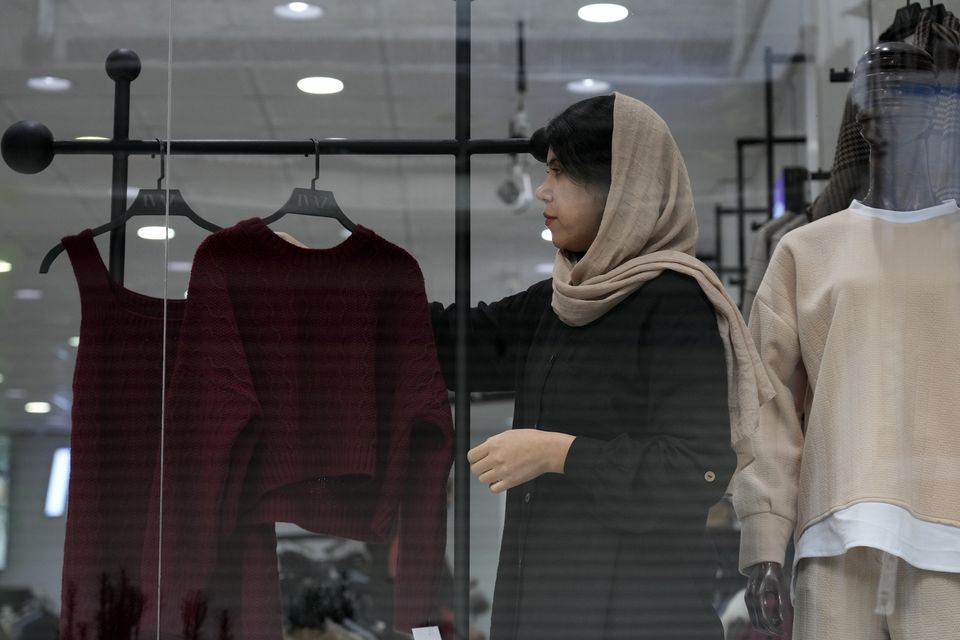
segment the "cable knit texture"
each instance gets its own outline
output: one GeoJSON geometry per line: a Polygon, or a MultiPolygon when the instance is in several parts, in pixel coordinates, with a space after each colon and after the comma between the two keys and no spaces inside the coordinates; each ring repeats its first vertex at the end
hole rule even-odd
{"type": "Polygon", "coordinates": [[[749,462],[734,476],[734,504],[742,522],[740,569],[762,562],[783,562],[791,533],[797,540],[807,527],[837,511],[860,502],[885,502],[907,508],[915,518],[960,527],[958,460],[960,456],[960,434],[955,425],[960,406],[960,345],[956,338],[960,320],[960,211],[952,201],[916,213],[882,212],[854,203],[851,208],[788,233],[776,250],[753,307],[749,324],[762,358],[773,378],[778,395],[761,409],[760,428],[748,441],[749,462]]]}
{"type": "MultiPolygon", "coordinates": [[[[407,630],[428,620],[445,543],[446,484],[452,459],[452,422],[435,348],[421,272],[411,255],[361,226],[344,243],[330,249],[302,249],[283,240],[256,218],[213,234],[198,249],[194,262],[176,366],[168,395],[161,540],[151,539],[147,545],[162,545],[161,630],[174,636],[189,636],[194,627],[227,625],[233,638],[279,638],[281,629],[272,524],[289,521],[315,532],[375,542],[388,542],[399,514],[400,561],[394,613],[397,628],[407,630]],[[196,621],[196,611],[205,612],[207,620],[196,621]]],[[[157,579],[157,567],[144,566],[147,584],[157,579]]]]}

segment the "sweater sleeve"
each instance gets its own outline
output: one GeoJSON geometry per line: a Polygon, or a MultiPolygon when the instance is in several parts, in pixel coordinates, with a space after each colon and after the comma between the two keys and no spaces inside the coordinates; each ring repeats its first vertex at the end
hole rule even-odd
{"type": "Polygon", "coordinates": [[[207,610],[213,613],[216,603],[208,602],[208,582],[216,566],[219,540],[235,523],[226,521],[225,514],[237,513],[237,505],[227,504],[231,495],[235,500],[239,492],[227,485],[232,465],[244,464],[237,446],[247,425],[260,411],[230,297],[225,274],[209,248],[202,245],[195,256],[188,292],[188,301],[179,336],[176,361],[167,392],[162,465],[155,477],[151,513],[156,526],[147,531],[147,558],[154,558],[143,567],[148,594],[157,594],[156,580],[161,580],[161,631],[191,637],[185,627],[200,624],[195,612],[207,610]],[[157,547],[162,551],[159,577],[155,558],[157,547]]]}
{"type": "Polygon", "coordinates": [[[445,557],[446,533],[447,487],[453,455],[453,430],[450,407],[437,355],[422,274],[416,263],[411,259],[395,297],[395,321],[386,322],[390,334],[385,336],[394,366],[390,428],[395,433],[388,459],[386,485],[401,492],[398,497],[400,505],[397,580],[394,604],[394,627],[407,635],[413,627],[435,624],[437,588],[445,557]]]}
{"type": "Polygon", "coordinates": [[[761,562],[783,563],[787,547],[796,523],[799,471],[804,437],[801,418],[808,382],[802,359],[796,321],[794,265],[787,249],[781,246],[776,251],[752,309],[749,325],[758,350],[776,391],[775,398],[761,407],[757,431],[738,445],[739,466],[732,485],[734,506],[741,521],[740,571],[761,562]]]}
{"type": "Polygon", "coordinates": [[[697,286],[696,291],[668,291],[658,294],[640,331],[637,347],[638,388],[619,390],[615,393],[637,394],[636,415],[624,424],[622,433],[609,441],[577,436],[568,452],[564,472],[567,479],[586,493],[592,514],[612,528],[631,533],[691,531],[705,526],[707,510],[721,498],[736,463],[729,442],[725,350],[719,335],[713,307],[697,286]]]}
{"type": "MultiPolygon", "coordinates": [[[[468,383],[470,391],[513,391],[518,359],[526,356],[536,328],[552,294],[551,280],[544,280],[533,285],[525,291],[488,304],[483,302],[470,309],[468,316],[468,383]]],[[[436,302],[429,305],[437,350],[447,388],[452,390],[455,385],[457,332],[456,325],[456,305],[444,306],[436,302]]]]}

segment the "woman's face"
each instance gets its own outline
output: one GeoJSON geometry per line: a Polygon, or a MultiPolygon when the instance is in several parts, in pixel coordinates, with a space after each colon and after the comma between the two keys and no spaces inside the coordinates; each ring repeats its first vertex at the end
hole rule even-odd
{"type": "Polygon", "coordinates": [[[558,248],[567,250],[574,253],[585,253],[596,237],[599,229],[605,202],[585,186],[574,181],[566,174],[550,148],[548,152],[546,178],[536,191],[536,198],[545,204],[544,212],[545,224],[551,230],[553,244],[558,248]]]}

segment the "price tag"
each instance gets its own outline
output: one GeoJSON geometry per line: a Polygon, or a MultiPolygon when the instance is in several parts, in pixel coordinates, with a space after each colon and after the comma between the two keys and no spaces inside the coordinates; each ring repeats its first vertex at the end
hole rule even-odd
{"type": "Polygon", "coordinates": [[[438,626],[429,627],[417,628],[412,629],[414,640],[442,640],[438,626]]]}

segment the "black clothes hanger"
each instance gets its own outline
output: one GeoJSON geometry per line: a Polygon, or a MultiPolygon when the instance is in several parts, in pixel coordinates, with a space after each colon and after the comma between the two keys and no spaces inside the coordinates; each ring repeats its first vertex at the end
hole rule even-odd
{"type": "MultiPolygon", "coordinates": [[[[100,226],[92,230],[92,235],[97,236],[119,227],[135,216],[164,216],[166,207],[166,193],[162,186],[165,176],[165,143],[157,139],[161,147],[160,154],[161,170],[156,189],[141,189],[133,202],[120,218],[100,226]]],[[[212,232],[222,229],[198,215],[186,202],[178,189],[170,189],[170,215],[186,217],[199,226],[212,232]]],[[[64,251],[64,246],[60,243],[48,251],[41,264],[40,273],[47,273],[51,264],[60,253],[64,251]]]]}
{"type": "Polygon", "coordinates": [[[335,199],[334,194],[330,191],[316,189],[316,182],[319,178],[319,145],[316,139],[311,138],[315,148],[315,175],[311,183],[310,189],[295,188],[285,205],[268,217],[263,219],[264,224],[270,224],[287,214],[292,214],[332,218],[338,220],[344,227],[352,232],[356,229],[356,225],[343,213],[335,199]]]}
{"type": "Polygon", "coordinates": [[[879,40],[881,42],[901,41],[914,33],[924,10],[921,4],[917,2],[908,3],[897,10],[892,24],[880,35],[879,40]]]}
{"type": "Polygon", "coordinates": [[[924,12],[929,12],[934,23],[942,24],[947,12],[944,4],[940,3],[934,5],[933,0],[929,0],[929,7],[923,9],[924,12]]]}
{"type": "MultiPolygon", "coordinates": [[[[161,145],[161,174],[157,181],[157,189],[141,189],[133,202],[124,215],[125,219],[133,216],[156,215],[165,215],[166,191],[161,187],[165,177],[165,166],[164,151],[165,143],[158,140],[161,145]]],[[[179,189],[170,189],[170,215],[185,217],[204,229],[213,232],[220,230],[221,228],[198,215],[184,200],[179,189]]]]}

